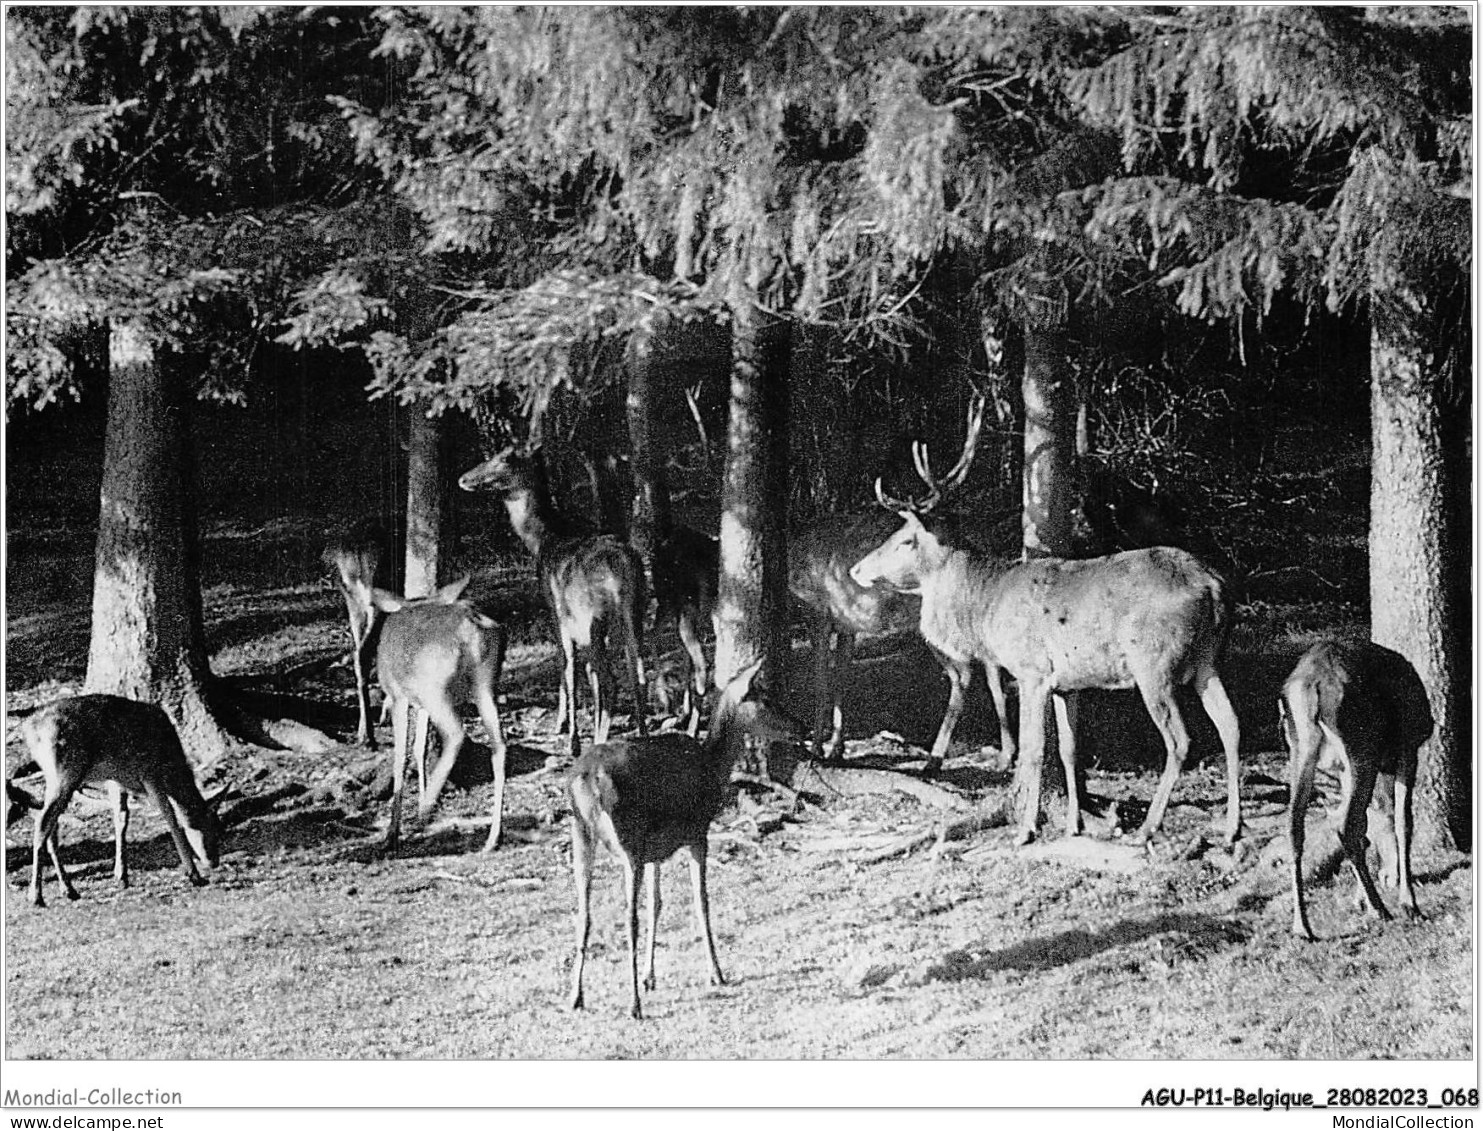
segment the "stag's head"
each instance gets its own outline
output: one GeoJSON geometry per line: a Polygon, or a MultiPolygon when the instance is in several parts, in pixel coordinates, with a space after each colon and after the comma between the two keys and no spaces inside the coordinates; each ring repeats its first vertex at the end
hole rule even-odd
{"type": "Polygon", "coordinates": [[[923,579],[940,566],[946,557],[949,548],[923,521],[947,494],[961,485],[971,467],[982,426],[985,402],[981,394],[975,396],[970,404],[964,446],[954,466],[940,480],[933,471],[925,444],[918,440],[912,444],[913,463],[928,492],[914,500],[900,500],[886,494],[878,477],[875,484],[876,498],[882,506],[898,514],[904,524],[882,544],[855,564],[850,571],[851,578],[864,588],[879,584],[904,593],[920,593],[923,579]]]}

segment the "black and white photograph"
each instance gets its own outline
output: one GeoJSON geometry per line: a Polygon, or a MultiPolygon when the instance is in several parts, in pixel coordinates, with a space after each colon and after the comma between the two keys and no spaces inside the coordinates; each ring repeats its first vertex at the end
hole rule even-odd
{"type": "Polygon", "coordinates": [[[347,1109],[717,1107],[1101,1109],[1110,1115],[1311,1112],[1310,1127],[1473,1127],[1479,1086],[1475,868],[1474,7],[1468,4],[137,6],[4,5],[5,797],[0,1109],[15,1114],[133,1115],[179,1131],[241,1108],[335,1109],[313,1125],[366,1126],[347,1109]]]}

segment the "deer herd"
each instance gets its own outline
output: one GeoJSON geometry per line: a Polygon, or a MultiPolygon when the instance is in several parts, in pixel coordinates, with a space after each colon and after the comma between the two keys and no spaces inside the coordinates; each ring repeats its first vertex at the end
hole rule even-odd
{"type": "MultiPolygon", "coordinates": [[[[791,535],[788,583],[812,638],[815,708],[811,738],[814,758],[839,759],[846,744],[840,693],[857,636],[915,628],[949,676],[949,702],[927,759],[927,773],[938,771],[947,755],[975,664],[983,666],[998,718],[1002,756],[1015,758],[1002,676],[1013,676],[1019,696],[1018,754],[1030,786],[1014,839],[1024,845],[1035,835],[1048,706],[1067,787],[1066,834],[1082,831],[1074,725],[1076,691],[1136,688],[1165,745],[1165,767],[1133,843],[1145,843],[1158,831],[1190,742],[1175,692],[1192,686],[1224,748],[1227,783],[1224,840],[1241,836],[1239,724],[1218,670],[1232,615],[1223,579],[1183,549],[1162,546],[1085,559],[1010,560],[978,551],[934,510],[967,476],[982,427],[983,401],[971,406],[962,453],[945,476],[934,473],[924,444],[913,445],[913,463],[927,493],[910,501],[892,498],[875,482],[881,512],[824,520],[791,535]]],[[[700,635],[715,611],[720,550],[717,539],[681,525],[659,532],[650,568],[624,537],[582,532],[558,513],[536,453],[510,446],[460,476],[460,488],[497,494],[513,532],[530,552],[563,659],[555,728],[571,751],[568,796],[578,927],[569,1004],[581,1008],[594,851],[601,841],[621,861],[625,887],[633,1017],[639,1016],[638,897],[648,888],[648,947],[642,986],[653,988],[660,863],[684,847],[689,855],[695,911],[714,983],[723,981],[710,926],[706,867],[708,827],[732,795],[730,778],[745,738],[801,743],[806,733],[756,686],[760,660],[717,689],[704,740],[697,736],[709,675],[700,635]],[[673,622],[689,663],[678,729],[649,731],[643,641],[651,579],[658,626],[673,622]],[[612,657],[622,651],[635,735],[614,739],[612,657]],[[583,653],[591,702],[592,740],[583,751],[577,721],[577,652],[583,653]]],[[[386,552],[384,531],[364,523],[331,542],[323,558],[346,602],[356,682],[358,742],[374,747],[369,688],[372,661],[393,726],[392,794],[383,847],[398,848],[407,756],[417,767],[419,817],[429,817],[466,740],[460,709],[474,707],[488,734],[495,787],[486,852],[500,845],[507,752],[497,699],[506,642],[504,630],[462,594],[468,578],[421,597],[399,597],[375,585],[386,552]],[[430,774],[425,766],[430,728],[439,734],[441,753],[430,774]]],[[[1410,805],[1419,748],[1433,728],[1425,690],[1408,662],[1380,646],[1324,642],[1304,654],[1278,695],[1279,720],[1289,750],[1292,931],[1311,940],[1302,869],[1305,817],[1319,764],[1337,768],[1342,786],[1336,828],[1365,900],[1381,919],[1391,918],[1366,861],[1367,811],[1377,810],[1394,836],[1376,845],[1407,916],[1419,915],[1410,870],[1410,805]]],[[[56,850],[57,820],[79,786],[108,783],[115,819],[115,878],[128,884],[124,850],[128,793],[145,793],[164,818],[190,883],[203,884],[196,859],[216,865],[221,831],[212,804],[202,799],[174,728],[162,708],[108,695],[80,695],[37,709],[19,729],[46,786],[40,802],[7,780],[8,817],[36,808],[30,897],[42,906],[41,853],[45,844],[67,897],[78,898],[56,850]]]]}

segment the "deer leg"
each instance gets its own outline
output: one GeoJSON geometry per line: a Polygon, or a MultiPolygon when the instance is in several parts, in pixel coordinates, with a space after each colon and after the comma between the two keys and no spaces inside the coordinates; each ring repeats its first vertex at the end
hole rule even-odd
{"type": "Polygon", "coordinates": [[[1240,802],[1240,771],[1239,756],[1240,734],[1239,722],[1220,678],[1213,668],[1209,667],[1197,674],[1194,684],[1203,706],[1218,731],[1226,757],[1227,785],[1228,789],[1225,843],[1231,846],[1240,837],[1242,826],[1240,802]]]}
{"type": "Polygon", "coordinates": [[[67,898],[75,901],[79,896],[62,863],[56,844],[56,829],[61,814],[70,800],[72,788],[63,788],[54,793],[49,788],[42,807],[37,813],[33,829],[33,867],[30,888],[30,898],[33,905],[43,908],[41,850],[45,843],[67,898]]]}
{"type": "Polygon", "coordinates": [[[812,758],[823,761],[824,733],[831,710],[837,710],[833,701],[832,657],[830,653],[831,632],[828,621],[818,616],[811,616],[808,620],[812,644],[811,653],[815,710],[812,743],[812,758]]]}
{"type": "Polygon", "coordinates": [[[950,682],[950,695],[947,707],[928,759],[927,772],[934,773],[941,768],[951,742],[952,736],[964,706],[964,697],[972,676],[971,662],[965,662],[949,656],[932,648],[950,682]]]}
{"type": "Polygon", "coordinates": [[[1411,835],[1411,797],[1416,769],[1416,755],[1414,751],[1404,756],[1394,782],[1394,819],[1397,885],[1402,912],[1408,918],[1414,919],[1422,917],[1415,895],[1410,863],[1411,835]]]}
{"type": "Polygon", "coordinates": [[[830,670],[830,691],[831,717],[830,760],[841,761],[845,758],[845,733],[842,706],[843,683],[852,666],[855,648],[854,634],[842,631],[838,633],[830,670]]]}
{"type": "Polygon", "coordinates": [[[710,968],[710,980],[712,985],[725,985],[725,978],[719,965],[710,922],[708,895],[707,870],[708,840],[703,834],[701,839],[688,846],[690,857],[689,861],[695,910],[701,935],[705,945],[710,968]]]}
{"type": "Polygon", "coordinates": [[[563,653],[563,672],[558,697],[556,731],[559,735],[568,724],[574,737],[577,731],[575,716],[576,707],[575,700],[575,642],[563,632],[560,636],[560,642],[563,653]]]}
{"type": "Polygon", "coordinates": [[[195,855],[181,827],[170,799],[157,784],[147,778],[144,780],[145,792],[163,819],[177,850],[185,877],[192,886],[204,886],[207,882],[198,870],[195,855]]]}
{"type": "Polygon", "coordinates": [[[595,625],[588,649],[586,665],[592,700],[594,743],[602,743],[607,741],[611,727],[612,691],[610,684],[611,673],[605,640],[595,625]]]}
{"type": "Polygon", "coordinates": [[[630,619],[626,619],[624,624],[625,636],[625,649],[629,662],[633,708],[633,723],[638,734],[642,735],[647,734],[647,706],[645,690],[647,682],[642,651],[639,627],[630,619]]]}
{"type": "Polygon", "coordinates": [[[1279,698],[1279,710],[1289,751],[1289,782],[1290,796],[1288,823],[1291,857],[1290,865],[1293,906],[1292,933],[1310,940],[1315,940],[1307,914],[1302,865],[1306,824],[1305,817],[1312,795],[1315,772],[1320,752],[1320,739],[1310,722],[1300,723],[1289,715],[1285,701],[1279,698]]]}
{"type": "Polygon", "coordinates": [[[1051,695],[1058,731],[1058,747],[1065,777],[1067,801],[1066,835],[1071,838],[1081,833],[1081,807],[1076,772],[1074,714],[1064,693],[1057,691],[1051,695]]]}
{"type": "Polygon", "coordinates": [[[1016,752],[1016,744],[1010,729],[1003,679],[1004,671],[996,662],[986,662],[985,667],[988,686],[998,718],[1001,737],[1000,751],[1006,770],[1013,765],[1016,752]]]}
{"type": "Polygon", "coordinates": [[[1045,710],[1048,688],[1042,684],[1020,683],[1020,771],[1017,788],[1022,808],[1015,844],[1021,846],[1028,844],[1034,839],[1039,816],[1042,767],[1045,754],[1044,737],[1045,710]]]}
{"type": "Polygon", "coordinates": [[[659,866],[657,862],[649,862],[644,865],[645,882],[648,886],[648,932],[644,975],[642,981],[643,989],[652,990],[656,987],[655,966],[655,956],[658,921],[662,903],[660,889],[659,866]]]}
{"type": "Polygon", "coordinates": [[[451,701],[445,700],[435,703],[424,709],[424,713],[431,716],[441,739],[441,753],[429,779],[426,794],[421,797],[418,810],[419,821],[425,822],[435,807],[465,740],[466,732],[451,701]]]}
{"type": "MultiPolygon", "coordinates": [[[[427,710],[415,707],[410,707],[411,717],[414,721],[412,751],[411,756],[417,771],[419,806],[425,803],[428,787],[426,766],[431,717],[427,710]]],[[[441,749],[446,750],[446,743],[441,749]]]]}
{"type": "Polygon", "coordinates": [[[1166,745],[1166,763],[1163,773],[1150,803],[1149,811],[1144,823],[1131,839],[1133,844],[1146,844],[1160,826],[1176,780],[1187,756],[1189,744],[1189,737],[1171,687],[1166,683],[1160,689],[1144,682],[1139,684],[1146,706],[1166,745]]]}
{"type": "Polygon", "coordinates": [[[358,712],[357,742],[375,750],[375,739],[370,720],[369,691],[369,668],[371,656],[371,637],[369,620],[358,619],[358,611],[352,607],[351,618],[351,631],[358,712]]]}
{"type": "Polygon", "coordinates": [[[121,888],[127,888],[129,884],[125,847],[127,829],[129,821],[128,795],[117,782],[110,781],[109,786],[110,799],[115,831],[115,860],[114,875],[117,885],[121,888]]]}
{"type": "Polygon", "coordinates": [[[490,832],[482,851],[487,854],[498,848],[501,836],[503,804],[506,774],[507,748],[498,711],[492,680],[485,680],[480,683],[478,698],[478,708],[481,718],[490,737],[491,749],[491,765],[494,783],[494,795],[490,832]]]}
{"type": "Polygon", "coordinates": [[[577,948],[573,966],[572,984],[569,1004],[572,1009],[583,1008],[583,976],[586,948],[590,931],[590,893],[592,877],[593,839],[591,830],[579,816],[574,813],[570,821],[572,862],[577,901],[576,916],[576,938],[577,948]]]}
{"type": "Polygon", "coordinates": [[[699,715],[709,676],[705,651],[697,632],[693,612],[687,609],[682,611],[678,620],[678,631],[685,650],[689,658],[690,678],[685,690],[683,706],[687,721],[687,732],[693,737],[698,731],[699,715]]]}
{"type": "Polygon", "coordinates": [[[404,699],[397,699],[392,702],[393,745],[392,796],[387,830],[383,842],[383,849],[388,852],[394,852],[398,848],[408,742],[410,703],[404,699]]]}
{"type": "Polygon", "coordinates": [[[635,1021],[642,1018],[638,961],[638,901],[643,873],[632,858],[625,854],[623,859],[626,906],[626,924],[630,971],[631,999],[630,1015],[635,1021]]]}
{"type": "Polygon", "coordinates": [[[1328,730],[1324,740],[1338,744],[1346,767],[1339,809],[1339,834],[1346,855],[1349,859],[1364,897],[1381,920],[1390,920],[1392,916],[1380,897],[1368,865],[1366,835],[1367,811],[1374,789],[1377,771],[1371,759],[1353,759],[1345,749],[1342,737],[1328,730]]]}

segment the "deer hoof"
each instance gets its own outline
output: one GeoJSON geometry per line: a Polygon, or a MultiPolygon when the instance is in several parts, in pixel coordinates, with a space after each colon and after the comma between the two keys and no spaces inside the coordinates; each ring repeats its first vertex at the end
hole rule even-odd
{"type": "Polygon", "coordinates": [[[630,1012],[631,1019],[638,1021],[643,1019],[641,1007],[639,1003],[635,1001],[632,1006],[630,1012]]]}
{"type": "Polygon", "coordinates": [[[1403,917],[1410,921],[1423,921],[1425,917],[1416,906],[1408,904],[1402,904],[1401,907],[1403,917]]]}

